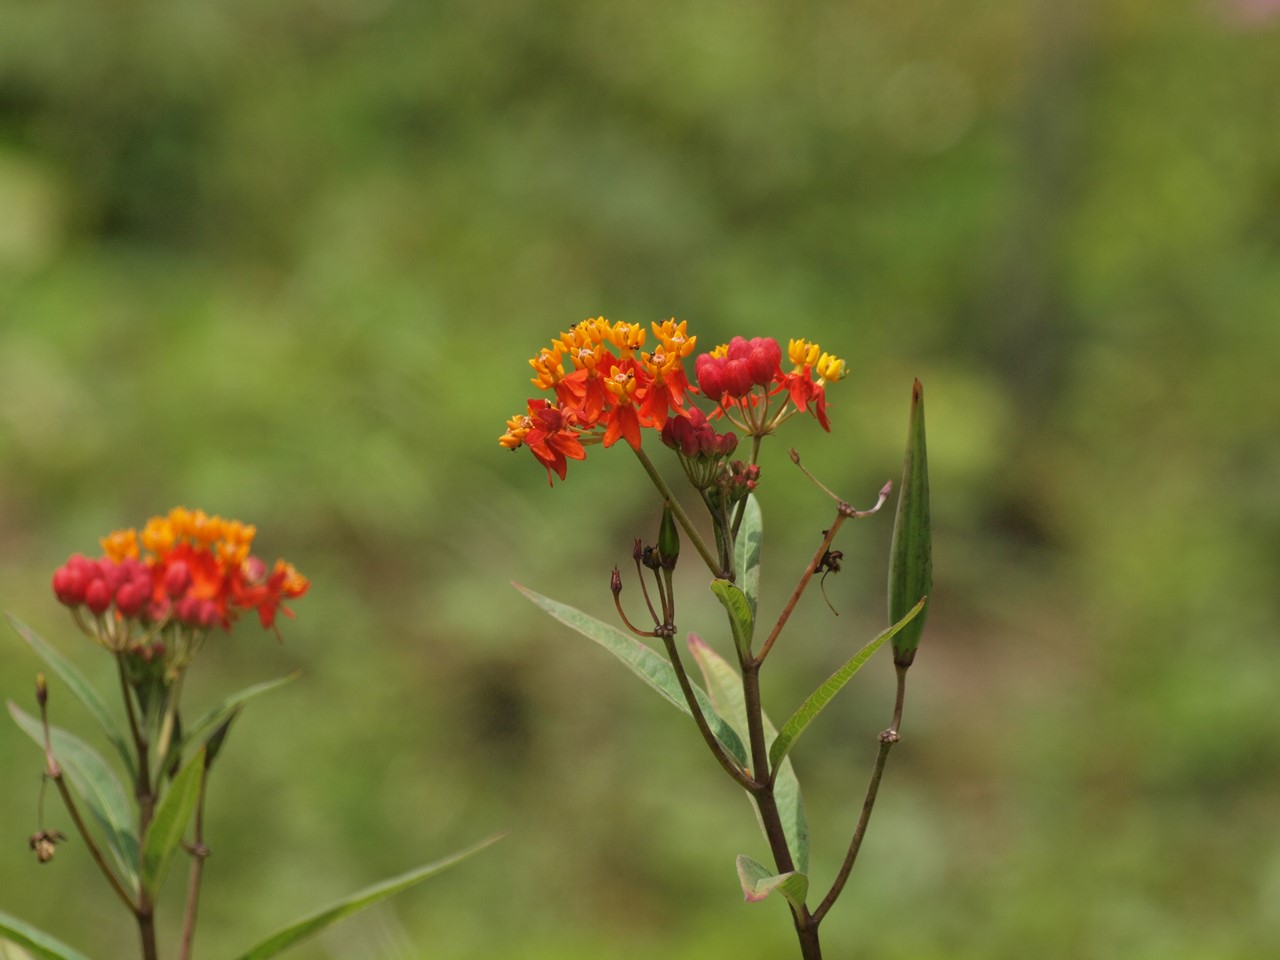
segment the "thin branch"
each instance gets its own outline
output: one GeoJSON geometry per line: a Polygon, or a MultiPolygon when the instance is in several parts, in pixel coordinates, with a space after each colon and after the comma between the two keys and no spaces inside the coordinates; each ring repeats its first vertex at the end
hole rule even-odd
{"type": "Polygon", "coordinates": [[[830,890],[813,914],[816,923],[821,921],[841,893],[851,873],[862,844],[875,802],[888,755],[894,743],[898,742],[905,694],[906,667],[897,666],[897,688],[892,725],[879,734],[879,749],[858,823],[840,870],[830,890]]]}
{"type": "Polygon", "coordinates": [[[45,697],[40,697],[39,702],[46,758],[45,777],[53,780],[77,830],[95,862],[113,889],[127,907],[136,914],[138,906],[108,863],[80,814],[73,797],[65,782],[62,770],[53,753],[50,730],[47,714],[47,703],[45,697]]]}
{"type": "Polygon", "coordinates": [[[707,745],[722,767],[730,777],[744,789],[751,793],[760,788],[760,783],[748,776],[728,754],[711,729],[695,697],[692,685],[685,670],[674,641],[674,626],[663,631],[663,639],[670,660],[693,718],[707,745]]]}
{"type": "Polygon", "coordinates": [[[755,659],[756,663],[763,663],[778,636],[782,630],[819,565],[827,552],[846,516],[843,512],[838,511],[836,518],[826,532],[825,537],[801,576],[800,580],[780,615],[776,623],[755,659]]]}

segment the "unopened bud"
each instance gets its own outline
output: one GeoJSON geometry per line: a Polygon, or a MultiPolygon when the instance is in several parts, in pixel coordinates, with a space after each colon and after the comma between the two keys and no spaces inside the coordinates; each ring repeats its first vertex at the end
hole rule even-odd
{"type": "Polygon", "coordinates": [[[669,570],[674,568],[680,552],[680,540],[678,527],[669,501],[664,504],[663,515],[659,534],[658,545],[662,566],[669,570]]]}
{"type": "MultiPolygon", "coordinates": [[[[889,623],[896,623],[932,591],[932,574],[930,504],[922,385],[916,380],[913,387],[907,446],[891,545],[888,591],[889,623]]],[[[927,603],[917,616],[893,637],[894,664],[904,670],[913,662],[923,630],[928,609],[927,603]]]]}
{"type": "Polygon", "coordinates": [[[48,695],[46,678],[43,673],[38,673],[36,679],[36,696],[37,702],[40,707],[44,707],[47,702],[48,695]]]}
{"type": "Polygon", "coordinates": [[[192,579],[189,567],[184,561],[176,560],[166,569],[163,581],[164,591],[169,597],[176,598],[183,596],[189,587],[192,579]]]}
{"type": "Polygon", "coordinates": [[[611,576],[610,589],[615,598],[621,593],[622,588],[622,584],[620,572],[616,565],[612,571],[611,576]]]}
{"type": "Polygon", "coordinates": [[[85,603],[95,615],[102,615],[111,604],[113,597],[113,590],[104,579],[96,579],[89,584],[85,591],[85,603]]]}

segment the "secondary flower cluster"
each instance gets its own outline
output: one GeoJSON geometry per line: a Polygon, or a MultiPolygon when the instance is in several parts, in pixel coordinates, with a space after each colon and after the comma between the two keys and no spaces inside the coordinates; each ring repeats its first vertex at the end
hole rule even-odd
{"type": "Polygon", "coordinates": [[[172,623],[203,631],[218,625],[227,630],[243,611],[256,610],[263,628],[273,628],[277,613],[294,616],[282,601],[304,595],[310,583],[289,564],[279,559],[271,569],[250,551],[256,527],[179,507],[149,520],[140,534],[136,529],[117,530],[101,540],[104,556],[93,559],[77,553],[53,573],[52,586],[59,601],[71,608],[87,633],[118,650],[129,637],[129,623],[159,629],[172,623]],[[83,618],[84,609],[95,619],[90,623],[83,618]]]}
{"type": "Polygon", "coordinates": [[[687,322],[672,319],[643,326],[597,318],[582,321],[556,339],[529,361],[535,373],[532,383],[555,399],[530,398],[525,412],[509,419],[500,443],[511,451],[525,446],[547,470],[549,481],[566,476],[567,461],[586,459],[585,444],[598,442],[607,448],[623,438],[638,452],[644,428],[663,432],[663,440],[686,457],[727,455],[738,444],[735,433],[715,434],[688,397],[699,392],[717,406],[710,416],[724,416],[749,436],[762,437],[796,412],[811,412],[825,429],[829,429],[824,385],[842,379],[848,371],[844,362],[805,340],[790,340],[788,354],[793,369],[783,372],[781,347],[774,338],[735,339],[695,358],[696,388],[688,381],[683,361],[693,353],[697,339],[687,334],[687,322]],[[650,330],[655,342],[651,351],[643,350],[650,330]],[[781,406],[770,402],[781,395],[781,406]],[[687,428],[680,422],[694,417],[687,428]]]}

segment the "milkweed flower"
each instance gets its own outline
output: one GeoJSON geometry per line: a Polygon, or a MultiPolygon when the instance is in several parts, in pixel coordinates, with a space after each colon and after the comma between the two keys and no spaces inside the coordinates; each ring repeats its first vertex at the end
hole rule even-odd
{"type": "Polygon", "coordinates": [[[255,526],[177,506],[166,515],[151,517],[140,532],[134,529],[117,530],[100,541],[104,556],[94,559],[76,553],[53,573],[52,586],[58,601],[70,608],[82,630],[113,652],[137,654],[147,660],[174,647],[174,640],[192,641],[217,626],[227,631],[243,612],[255,610],[264,628],[275,628],[276,615],[294,616],[284,601],[305,595],[310,583],[293,566],[279,559],[269,572],[264,562],[250,553],[256,532],[255,526]]]}
{"type": "Polygon", "coordinates": [[[510,418],[498,443],[512,451],[526,446],[547,470],[549,482],[566,477],[568,460],[585,460],[587,446],[598,443],[607,449],[622,439],[639,453],[646,429],[655,431],[688,462],[700,455],[685,454],[696,433],[701,437],[707,417],[690,400],[699,393],[716,406],[709,417],[727,416],[736,427],[758,440],[797,412],[810,412],[829,430],[824,387],[846,376],[845,362],[805,340],[790,340],[788,354],[794,366],[789,374],[782,371],[783,352],[778,341],[770,337],[736,338],[694,358],[695,385],[689,380],[684,363],[695,351],[697,338],[688,334],[687,322],[668,319],[648,326],[610,321],[602,316],[582,320],[555,338],[528,361],[534,373],[531,384],[555,398],[529,400],[526,412],[510,418]],[[701,425],[693,431],[685,421],[701,425]]]}
{"type": "Polygon", "coordinates": [[[797,411],[808,411],[812,403],[812,412],[824,429],[830,431],[830,426],[826,411],[825,385],[843,379],[849,371],[844,360],[822,351],[818,344],[801,339],[789,341],[788,356],[793,365],[792,371],[782,376],[781,381],[797,411]]]}

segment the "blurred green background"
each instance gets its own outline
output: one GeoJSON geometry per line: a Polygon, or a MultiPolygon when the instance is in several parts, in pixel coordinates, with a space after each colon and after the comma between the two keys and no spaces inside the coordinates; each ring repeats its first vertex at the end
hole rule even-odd
{"type": "MultiPolygon", "coordinates": [[[[540,615],[507,585],[513,579],[608,617],[608,569],[657,526],[658,504],[626,449],[595,451],[552,490],[533,458],[500,450],[495,439],[529,394],[527,356],[580,318],[687,319],[705,348],[736,334],[810,338],[849,360],[853,376],[832,390],[832,435],[797,420],[765,452],[766,610],[777,611],[832,510],[782,455],[793,444],[825,482],[862,505],[900,468],[912,376],[926,384],[934,505],[936,590],[904,723],[858,871],[823,930],[830,955],[887,958],[1252,958],[1280,955],[1280,495],[1280,15],[1273,0],[785,3],[384,0],[5,2],[0,25],[0,607],[25,619],[107,685],[106,657],[76,633],[47,586],[53,568],[109,531],[182,504],[258,523],[260,551],[289,557],[314,582],[280,644],[248,623],[206,648],[186,695],[195,710],[235,688],[301,668],[302,680],[253,705],[235,728],[212,785],[201,957],[225,956],[315,905],[505,828],[500,846],[293,954],[300,958],[774,958],[795,950],[782,903],[743,904],[732,858],[765,853],[747,805],[708,759],[694,729],[599,650],[540,615]]],[[[135,934],[73,840],[44,868],[28,852],[42,763],[38,750],[6,720],[0,731],[0,905],[100,957],[131,956],[135,934]]],[[[825,890],[847,842],[892,692],[888,658],[874,661],[795,752],[815,839],[815,884],[825,890]]],[[[777,719],[882,623],[888,515],[849,530],[844,571],[826,582],[838,619],[813,593],[772,659],[765,704],[777,719]]],[[[13,633],[0,647],[0,692],[29,706],[37,660],[13,633]]],[[[683,626],[726,642],[693,563],[687,564],[683,626]]],[[[54,722],[91,730],[67,693],[53,684],[54,722]]]]}

